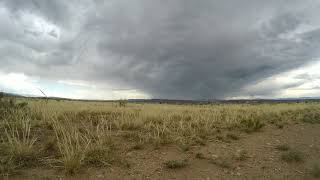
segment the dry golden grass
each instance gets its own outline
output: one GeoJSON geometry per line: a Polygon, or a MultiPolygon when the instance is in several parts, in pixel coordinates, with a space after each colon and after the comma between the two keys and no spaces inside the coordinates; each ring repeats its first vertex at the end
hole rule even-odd
{"type": "MultiPolygon", "coordinates": [[[[28,102],[27,108],[23,108],[17,105],[10,106],[6,103],[0,104],[0,127],[1,131],[0,135],[2,151],[6,146],[9,152],[4,155],[0,155],[0,173],[9,173],[7,169],[17,169],[23,165],[29,165],[24,161],[29,161],[27,157],[38,160],[40,165],[65,169],[69,173],[74,173],[83,166],[109,166],[113,164],[128,165],[121,157],[122,152],[116,145],[120,143],[131,143],[138,144],[141,150],[144,144],[152,144],[156,147],[170,143],[178,143],[183,151],[188,151],[190,144],[204,144],[209,138],[214,138],[217,133],[225,130],[236,129],[250,133],[262,130],[265,124],[277,124],[289,122],[305,122],[316,123],[320,114],[318,103],[300,103],[258,104],[253,105],[247,104],[176,105],[170,104],[138,104],[121,102],[121,106],[114,102],[94,102],[43,100],[27,99],[18,99],[16,104],[20,102],[28,102]],[[1,163],[9,156],[10,163],[1,163]],[[35,148],[39,151],[35,157],[35,148]]],[[[235,140],[239,137],[229,133],[228,137],[235,140]]],[[[1,102],[6,101],[2,98],[1,102]]]]}

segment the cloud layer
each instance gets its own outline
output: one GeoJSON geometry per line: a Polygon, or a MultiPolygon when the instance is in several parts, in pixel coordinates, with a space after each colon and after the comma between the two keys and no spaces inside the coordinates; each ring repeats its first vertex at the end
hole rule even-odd
{"type": "MultiPolygon", "coordinates": [[[[297,68],[318,59],[320,46],[320,17],[318,11],[320,7],[320,2],[313,0],[272,0],[263,2],[255,0],[232,1],[204,0],[199,2],[188,0],[159,1],[137,0],[132,1],[126,0],[96,1],[74,0],[67,1],[61,0],[1,0],[0,5],[0,44],[0,71],[4,73],[23,73],[29,76],[34,76],[56,81],[71,80],[89,82],[101,88],[128,89],[136,90],[156,98],[200,99],[221,98],[249,93],[245,89],[255,83],[271,76],[297,68]]],[[[272,95],[273,89],[269,87],[253,93],[272,95]]],[[[284,84],[281,89],[289,88],[284,84]]]]}

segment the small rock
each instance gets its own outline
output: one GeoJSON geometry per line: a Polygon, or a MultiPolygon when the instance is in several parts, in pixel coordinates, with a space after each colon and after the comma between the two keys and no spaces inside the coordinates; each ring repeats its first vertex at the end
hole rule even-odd
{"type": "Polygon", "coordinates": [[[215,154],[214,155],[213,153],[212,158],[216,159],[220,157],[219,156],[215,154]]]}
{"type": "Polygon", "coordinates": [[[96,176],[98,177],[96,178],[102,179],[105,177],[101,174],[100,174],[96,176]]]}
{"type": "Polygon", "coordinates": [[[313,148],[314,145],[312,144],[308,146],[311,148],[313,148]]]}

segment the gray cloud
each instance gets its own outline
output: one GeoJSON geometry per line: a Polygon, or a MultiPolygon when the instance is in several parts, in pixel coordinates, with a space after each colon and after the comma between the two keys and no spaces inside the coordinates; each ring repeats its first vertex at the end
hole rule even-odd
{"type": "Polygon", "coordinates": [[[117,87],[139,89],[157,98],[222,98],[232,94],[237,94],[243,86],[272,75],[298,67],[319,57],[320,24],[317,12],[320,6],[319,2],[311,0],[304,1],[296,0],[272,0],[263,2],[256,0],[232,1],[233,0],[219,1],[205,0],[198,2],[189,0],[159,1],[150,1],[146,0],[132,1],[121,0],[113,1],[96,1],[92,4],[88,1],[68,1],[8,0],[0,3],[5,10],[1,10],[10,18],[3,16],[0,22],[5,23],[0,33],[1,42],[0,47],[1,63],[5,65],[0,68],[3,72],[20,71],[30,75],[34,75],[54,79],[66,78],[84,80],[101,84],[112,84],[117,87]],[[54,24],[61,30],[60,34],[53,28],[45,35],[25,29],[21,19],[26,12],[34,14],[54,24]],[[315,29],[300,32],[299,28],[304,25],[311,26],[315,29]]]}

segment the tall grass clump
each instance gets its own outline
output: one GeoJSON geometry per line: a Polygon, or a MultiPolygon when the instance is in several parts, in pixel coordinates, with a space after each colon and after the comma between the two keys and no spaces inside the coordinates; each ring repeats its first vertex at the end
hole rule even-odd
{"type": "Polygon", "coordinates": [[[36,152],[34,148],[34,145],[37,140],[37,138],[31,135],[31,120],[27,118],[21,117],[18,121],[14,123],[10,122],[7,122],[5,128],[5,137],[4,139],[6,143],[7,152],[12,158],[18,166],[26,166],[31,164],[29,163],[33,163],[36,159],[36,152]]]}
{"type": "Polygon", "coordinates": [[[54,120],[52,125],[54,130],[57,141],[58,148],[62,159],[58,160],[63,164],[63,166],[67,173],[73,174],[74,173],[83,165],[86,153],[91,141],[88,137],[79,131],[76,127],[71,124],[67,122],[62,122],[58,120],[54,120]]]}
{"type": "Polygon", "coordinates": [[[5,97],[4,98],[3,93],[0,97],[0,138],[1,142],[0,146],[1,150],[0,157],[0,173],[7,173],[21,167],[28,167],[36,165],[38,161],[37,152],[35,146],[35,142],[37,141],[37,137],[33,134],[32,127],[32,121],[31,112],[26,103],[16,103],[14,99],[5,97]]]}

